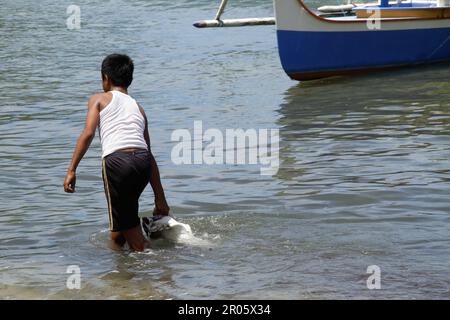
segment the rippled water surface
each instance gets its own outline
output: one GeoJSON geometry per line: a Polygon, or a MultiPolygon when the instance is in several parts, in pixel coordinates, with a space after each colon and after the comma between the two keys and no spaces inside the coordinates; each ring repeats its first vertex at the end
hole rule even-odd
{"type": "MultiPolygon", "coordinates": [[[[450,298],[450,198],[450,138],[450,65],[440,65],[355,77],[300,83],[290,81],[280,68],[274,27],[195,30],[192,21],[214,16],[218,1],[76,1],[81,8],[81,30],[66,30],[66,9],[73,1],[39,1],[5,0],[0,9],[0,298],[151,299],[192,298],[450,298]],[[76,139],[84,123],[87,97],[100,89],[99,63],[106,54],[117,51],[129,53],[135,61],[135,79],[130,92],[144,107],[149,117],[153,149],[160,166],[169,203],[181,221],[190,224],[199,241],[175,244],[158,240],[151,251],[144,253],[115,252],[107,248],[107,215],[101,177],[100,145],[97,138],[78,169],[78,193],[71,195],[63,194],[62,183],[76,139]],[[170,160],[172,130],[181,128],[192,129],[195,120],[202,120],[205,128],[278,128],[280,132],[280,169],[274,177],[260,175],[258,166],[207,165],[177,166],[170,160]],[[66,270],[69,265],[79,265],[82,273],[81,290],[66,290],[66,270]],[[382,290],[367,290],[367,266],[378,265],[382,273],[382,290]]],[[[248,1],[236,3],[226,14],[231,17],[272,16],[271,1],[248,1]]],[[[140,201],[143,214],[152,211],[152,194],[149,187],[140,201]]]]}

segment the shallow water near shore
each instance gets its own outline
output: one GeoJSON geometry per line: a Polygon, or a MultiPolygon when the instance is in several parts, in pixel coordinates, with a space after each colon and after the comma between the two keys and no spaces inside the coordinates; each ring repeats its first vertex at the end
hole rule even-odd
{"type": "MultiPolygon", "coordinates": [[[[450,81],[450,65],[446,64],[398,70],[350,78],[338,78],[302,83],[290,81],[279,64],[274,27],[199,30],[192,27],[192,21],[213,17],[218,3],[211,1],[106,1],[77,1],[81,9],[81,30],[66,30],[66,9],[72,2],[5,0],[0,11],[0,293],[1,299],[244,299],[345,299],[424,299],[450,298],[450,197],[450,81]],[[78,170],[77,194],[64,194],[62,184],[78,133],[83,129],[88,95],[100,90],[99,65],[106,54],[118,51],[127,53],[135,60],[135,77],[130,92],[144,107],[149,118],[153,153],[158,160],[169,204],[180,221],[191,226],[197,241],[180,243],[158,240],[144,254],[110,250],[107,246],[107,212],[101,177],[100,145],[97,137],[78,170]],[[171,160],[171,132],[176,129],[192,129],[196,120],[202,120],[204,128],[280,129],[280,168],[276,176],[261,176],[258,165],[174,165],[171,160]],[[381,267],[382,290],[367,290],[367,269],[371,264],[381,267]],[[66,289],[67,267],[75,264],[81,268],[81,290],[66,289]]],[[[272,2],[249,0],[230,4],[227,17],[273,16],[272,2]]],[[[152,209],[152,193],[148,187],[141,200],[141,211],[148,214],[152,209]]]]}

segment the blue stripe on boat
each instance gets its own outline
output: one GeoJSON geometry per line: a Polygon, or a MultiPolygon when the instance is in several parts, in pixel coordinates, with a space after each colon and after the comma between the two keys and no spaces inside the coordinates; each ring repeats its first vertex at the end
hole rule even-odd
{"type": "Polygon", "coordinates": [[[277,31],[280,58],[284,69],[288,74],[346,70],[347,69],[361,69],[380,68],[388,66],[404,65],[435,62],[446,60],[450,60],[450,28],[433,29],[385,30],[342,32],[335,32],[277,31]]]}

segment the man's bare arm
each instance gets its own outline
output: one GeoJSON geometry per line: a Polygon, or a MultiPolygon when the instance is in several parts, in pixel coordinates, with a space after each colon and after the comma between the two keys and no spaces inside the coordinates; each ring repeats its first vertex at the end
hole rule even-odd
{"type": "Polygon", "coordinates": [[[88,104],[88,110],[87,114],[85,127],[78,139],[75,149],[73,153],[72,160],[69,166],[64,184],[64,191],[71,193],[75,192],[76,174],[76,170],[81,160],[85,154],[89,147],[95,135],[95,131],[98,125],[99,117],[99,109],[100,101],[97,95],[90,97],[88,104]]]}
{"type": "Polygon", "coordinates": [[[164,190],[161,182],[159,170],[157,163],[151,151],[150,142],[150,138],[148,128],[148,123],[147,118],[145,112],[141,106],[139,105],[140,110],[145,120],[144,138],[147,144],[150,155],[151,174],[149,182],[153,190],[155,197],[155,214],[168,215],[170,210],[166,200],[164,190]]]}
{"type": "Polygon", "coordinates": [[[155,196],[155,200],[156,214],[168,215],[170,210],[170,209],[167,203],[162,185],[160,177],[159,169],[156,161],[153,155],[150,150],[151,175],[150,180],[151,186],[153,190],[155,196]]]}

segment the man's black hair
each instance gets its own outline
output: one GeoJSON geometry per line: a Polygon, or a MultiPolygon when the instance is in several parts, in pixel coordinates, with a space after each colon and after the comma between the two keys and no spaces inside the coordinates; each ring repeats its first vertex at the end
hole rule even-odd
{"type": "Polygon", "coordinates": [[[110,54],[103,60],[101,68],[102,77],[107,76],[110,80],[113,85],[121,87],[128,88],[132,82],[133,78],[134,65],[132,59],[128,56],[124,54],[110,54]]]}

